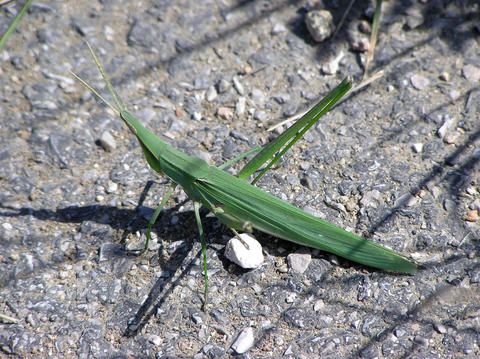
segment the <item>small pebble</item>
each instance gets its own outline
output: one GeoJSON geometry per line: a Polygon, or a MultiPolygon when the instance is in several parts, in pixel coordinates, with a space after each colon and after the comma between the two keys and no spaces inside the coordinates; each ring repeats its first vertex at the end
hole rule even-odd
{"type": "Polygon", "coordinates": [[[235,341],[232,345],[231,347],[236,353],[241,354],[242,354],[248,351],[254,344],[254,329],[251,327],[247,327],[242,330],[235,341]]]}
{"type": "Polygon", "coordinates": [[[323,65],[321,69],[324,74],[329,75],[333,75],[337,73],[339,69],[339,65],[345,54],[341,51],[336,57],[330,60],[330,61],[323,65]]]}
{"type": "Polygon", "coordinates": [[[325,306],[324,300],[320,299],[316,301],[314,305],[314,311],[317,311],[315,312],[322,310],[325,306]]]}
{"type": "Polygon", "coordinates": [[[445,143],[450,144],[455,144],[458,140],[460,137],[460,136],[459,132],[455,131],[456,132],[450,132],[445,135],[443,139],[445,143]]]}
{"type": "Polygon", "coordinates": [[[444,139],[446,135],[454,126],[455,122],[454,118],[447,116],[447,117],[441,127],[438,129],[437,134],[440,138],[444,139]]]}
{"type": "Polygon", "coordinates": [[[423,144],[421,143],[414,143],[413,145],[412,143],[412,148],[415,153],[421,153],[423,149],[423,144]]]}
{"type": "Polygon", "coordinates": [[[287,294],[286,299],[285,298],[286,303],[294,303],[297,297],[297,294],[293,292],[291,292],[287,294]]]}
{"type": "Polygon", "coordinates": [[[360,52],[366,52],[368,51],[370,47],[370,43],[369,39],[365,36],[357,35],[352,38],[350,42],[350,46],[353,51],[360,52]]]}
{"type": "Polygon", "coordinates": [[[150,335],[148,339],[148,341],[156,346],[160,346],[162,344],[162,340],[160,336],[154,335],[150,335]]]}
{"type": "Polygon", "coordinates": [[[217,111],[217,116],[221,118],[229,121],[233,119],[233,112],[231,108],[225,107],[219,107],[217,111]]]}
{"type": "Polygon", "coordinates": [[[202,116],[201,112],[197,112],[197,111],[193,113],[192,118],[196,121],[201,121],[203,116],[202,116]]]}
{"type": "Polygon", "coordinates": [[[407,15],[406,21],[407,19],[406,25],[407,29],[412,30],[420,26],[425,22],[424,17],[422,13],[418,8],[412,7],[406,11],[407,15]]]}
{"type": "Polygon", "coordinates": [[[414,342],[420,345],[424,346],[428,346],[429,342],[428,339],[425,338],[421,336],[417,335],[414,338],[414,342]]]}
{"type": "Polygon", "coordinates": [[[478,221],[479,217],[479,214],[477,210],[468,210],[465,216],[465,220],[469,222],[474,222],[478,221]]]}
{"type": "Polygon", "coordinates": [[[287,31],[287,28],[281,23],[275,23],[271,31],[272,35],[276,35],[287,31]]]}
{"type": "Polygon", "coordinates": [[[441,80],[447,82],[450,80],[450,74],[447,72],[445,71],[441,73],[439,77],[440,79],[441,80]]]}
{"type": "Polygon", "coordinates": [[[437,323],[434,324],[434,328],[438,333],[443,334],[444,334],[447,332],[447,328],[444,325],[437,323]]]}
{"type": "Polygon", "coordinates": [[[264,93],[261,90],[254,88],[251,93],[251,97],[253,101],[257,106],[262,107],[264,106],[265,101],[265,97],[264,93]]]}
{"type": "Polygon", "coordinates": [[[458,99],[461,95],[460,91],[456,90],[457,89],[453,89],[449,92],[449,96],[452,101],[454,101],[458,99]]]}
{"type": "Polygon", "coordinates": [[[311,261],[311,254],[309,253],[292,253],[287,256],[287,258],[288,264],[292,271],[297,273],[302,274],[306,271],[311,261]]]}
{"type": "Polygon", "coordinates": [[[322,42],[331,36],[335,28],[332,15],[329,11],[325,10],[314,10],[307,13],[305,20],[306,25],[309,32],[316,42],[322,42]]]}
{"type": "Polygon", "coordinates": [[[100,246],[99,255],[99,262],[105,261],[113,259],[120,257],[119,256],[124,254],[124,249],[123,245],[116,243],[104,243],[100,246]]]}
{"type": "Polygon", "coordinates": [[[231,87],[231,83],[228,81],[224,79],[221,79],[218,83],[217,88],[219,93],[224,93],[228,91],[231,87]]]}
{"type": "Polygon", "coordinates": [[[103,149],[108,152],[111,152],[116,149],[116,142],[114,138],[109,131],[104,131],[98,140],[98,142],[103,149]]]}
{"type": "Polygon", "coordinates": [[[264,260],[261,244],[252,236],[246,233],[239,234],[240,239],[236,236],[232,237],[227,244],[225,250],[225,256],[231,261],[235,263],[241,267],[247,269],[252,268],[256,268],[262,264],[264,260]]]}
{"type": "Polygon", "coordinates": [[[268,116],[266,112],[264,111],[255,111],[254,115],[254,119],[261,122],[264,122],[268,120],[268,116]]]}
{"type": "Polygon", "coordinates": [[[214,86],[210,86],[207,91],[206,94],[206,100],[209,102],[211,102],[216,99],[218,94],[217,91],[214,86]]]}
{"type": "Polygon", "coordinates": [[[2,226],[5,230],[9,231],[13,229],[13,227],[10,223],[6,222],[2,224],[2,226]]]}
{"type": "Polygon", "coordinates": [[[480,68],[470,64],[463,66],[462,73],[463,75],[469,82],[474,83],[478,83],[480,80],[480,68]]]}
{"type": "Polygon", "coordinates": [[[245,113],[246,105],[246,98],[244,97],[239,97],[236,104],[235,109],[235,113],[238,115],[242,115],[245,113]]]}
{"type": "Polygon", "coordinates": [[[109,179],[108,184],[106,190],[107,193],[111,194],[117,192],[118,188],[118,184],[110,180],[109,179]]]}
{"type": "Polygon", "coordinates": [[[430,86],[430,80],[422,75],[415,74],[411,76],[410,80],[413,87],[418,90],[423,90],[430,86]]]}
{"type": "Polygon", "coordinates": [[[243,96],[244,94],[245,96],[245,91],[243,86],[238,77],[239,76],[234,76],[233,79],[234,88],[235,88],[239,95],[243,96]]]}
{"type": "Polygon", "coordinates": [[[370,34],[371,32],[371,26],[369,22],[365,20],[361,20],[358,25],[358,30],[361,32],[365,34],[370,34]]]}

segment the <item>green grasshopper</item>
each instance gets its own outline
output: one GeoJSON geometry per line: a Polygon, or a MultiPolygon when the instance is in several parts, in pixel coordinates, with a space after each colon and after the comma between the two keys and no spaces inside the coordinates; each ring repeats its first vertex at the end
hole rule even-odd
{"type": "Polygon", "coordinates": [[[295,243],[333,253],[346,259],[372,267],[392,272],[413,274],[416,270],[416,265],[401,255],[393,251],[309,214],[286,202],[281,200],[253,185],[269,170],[307,130],[351,89],[351,81],[346,79],[294,124],[260,151],[256,148],[218,167],[209,165],[202,159],[190,156],[174,148],[143,126],[141,122],[127,110],[105,74],[104,68],[90,46],[88,45],[93,58],[104,80],[116,106],[112,105],[87,83],[76,75],[72,73],[79,81],[118,114],[138,140],[149,165],[154,171],[170,178],[173,184],[148,223],[146,237],[145,250],[151,237],[151,230],[161,211],[176,187],[180,185],[194,204],[194,211],[202,246],[202,254],[205,297],[204,308],[207,304],[208,282],[206,255],[206,242],[199,211],[202,206],[213,212],[220,221],[236,233],[237,230],[250,232],[254,229],[295,243]],[[223,170],[233,163],[255,152],[257,153],[244,167],[236,177],[223,170]],[[270,161],[250,185],[246,180],[270,159],[270,161]]]}

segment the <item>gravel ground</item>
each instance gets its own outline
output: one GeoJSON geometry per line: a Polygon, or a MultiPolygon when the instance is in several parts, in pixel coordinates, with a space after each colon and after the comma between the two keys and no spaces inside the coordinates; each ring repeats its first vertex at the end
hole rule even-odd
{"type": "MultiPolygon", "coordinates": [[[[258,185],[273,194],[330,221],[404,253],[423,265],[415,276],[392,275],[258,234],[267,257],[259,269],[245,271],[224,258],[224,247],[231,234],[209,215],[205,220],[209,244],[210,310],[204,314],[198,238],[191,204],[181,192],[176,194],[155,228],[156,239],[145,256],[131,256],[124,250],[141,245],[149,216],[167,188],[167,181],[155,175],[147,166],[138,145],[121,121],[83,89],[68,73],[69,69],[106,91],[83,41],[87,40],[95,47],[125,102],[148,126],[181,150],[218,164],[272,137],[265,128],[299,112],[349,74],[361,80],[366,36],[356,29],[368,27],[369,3],[357,1],[344,27],[335,38],[317,44],[305,26],[305,16],[316,1],[81,1],[36,1],[0,55],[0,313],[16,320],[0,322],[0,356],[46,358],[208,357],[279,358],[378,358],[472,358],[480,356],[479,166],[480,36],[479,7],[477,1],[391,1],[386,4],[372,72],[383,70],[385,75],[338,106],[258,185]],[[312,254],[307,270],[301,275],[290,268],[286,256],[295,252],[312,254]],[[246,344],[253,333],[253,347],[241,355],[232,350],[246,344]],[[324,68],[337,60],[340,67],[328,76],[324,68]]],[[[348,1],[323,1],[337,24],[348,1]]],[[[20,4],[11,4],[0,16],[2,33],[20,4]]]]}

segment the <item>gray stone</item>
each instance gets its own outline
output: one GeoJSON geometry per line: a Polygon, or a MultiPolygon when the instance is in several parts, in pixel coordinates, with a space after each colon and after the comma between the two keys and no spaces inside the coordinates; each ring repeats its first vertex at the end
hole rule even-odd
{"type": "Polygon", "coordinates": [[[479,84],[478,83],[480,80],[480,68],[476,66],[471,64],[468,64],[463,67],[462,72],[463,76],[470,82],[479,84]]]}
{"type": "Polygon", "coordinates": [[[259,111],[255,111],[254,115],[254,119],[261,122],[264,122],[268,120],[268,116],[266,112],[265,111],[257,110],[259,111]]]}
{"type": "Polygon", "coordinates": [[[222,94],[227,92],[231,87],[231,82],[224,79],[221,79],[218,83],[217,85],[218,93],[222,94]]]}
{"type": "Polygon", "coordinates": [[[245,113],[246,105],[246,98],[244,97],[239,97],[236,103],[235,108],[235,113],[238,115],[242,115],[245,113]]]}
{"type": "Polygon", "coordinates": [[[233,83],[234,87],[238,93],[238,94],[242,96],[245,95],[245,91],[244,87],[241,82],[239,77],[238,76],[234,76],[233,79],[233,83]]]}
{"type": "Polygon", "coordinates": [[[333,16],[329,11],[325,10],[313,10],[308,12],[306,16],[305,21],[307,28],[316,42],[322,42],[331,36],[335,28],[333,21],[333,16]]]}
{"type": "Polygon", "coordinates": [[[110,152],[114,151],[117,147],[115,138],[113,137],[111,133],[107,130],[102,133],[98,139],[99,144],[105,151],[110,152]]]}
{"type": "Polygon", "coordinates": [[[101,245],[99,253],[99,262],[101,262],[116,259],[125,255],[124,247],[120,244],[114,243],[105,243],[101,245]]]}
{"type": "Polygon", "coordinates": [[[419,74],[415,74],[410,77],[410,79],[411,83],[414,88],[418,90],[423,90],[429,87],[430,85],[430,80],[424,76],[419,74]]]}

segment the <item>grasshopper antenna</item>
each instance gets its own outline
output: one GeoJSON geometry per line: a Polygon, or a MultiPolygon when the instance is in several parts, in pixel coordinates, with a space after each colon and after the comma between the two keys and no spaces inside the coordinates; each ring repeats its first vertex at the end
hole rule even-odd
{"type": "Polygon", "coordinates": [[[87,89],[91,92],[103,102],[118,115],[125,110],[125,106],[123,102],[118,95],[107,76],[103,66],[94,51],[90,44],[87,41],[86,44],[97,67],[102,77],[105,82],[110,93],[114,100],[115,105],[114,105],[103,97],[100,93],[84,80],[72,71],[69,72],[87,89]]]}

